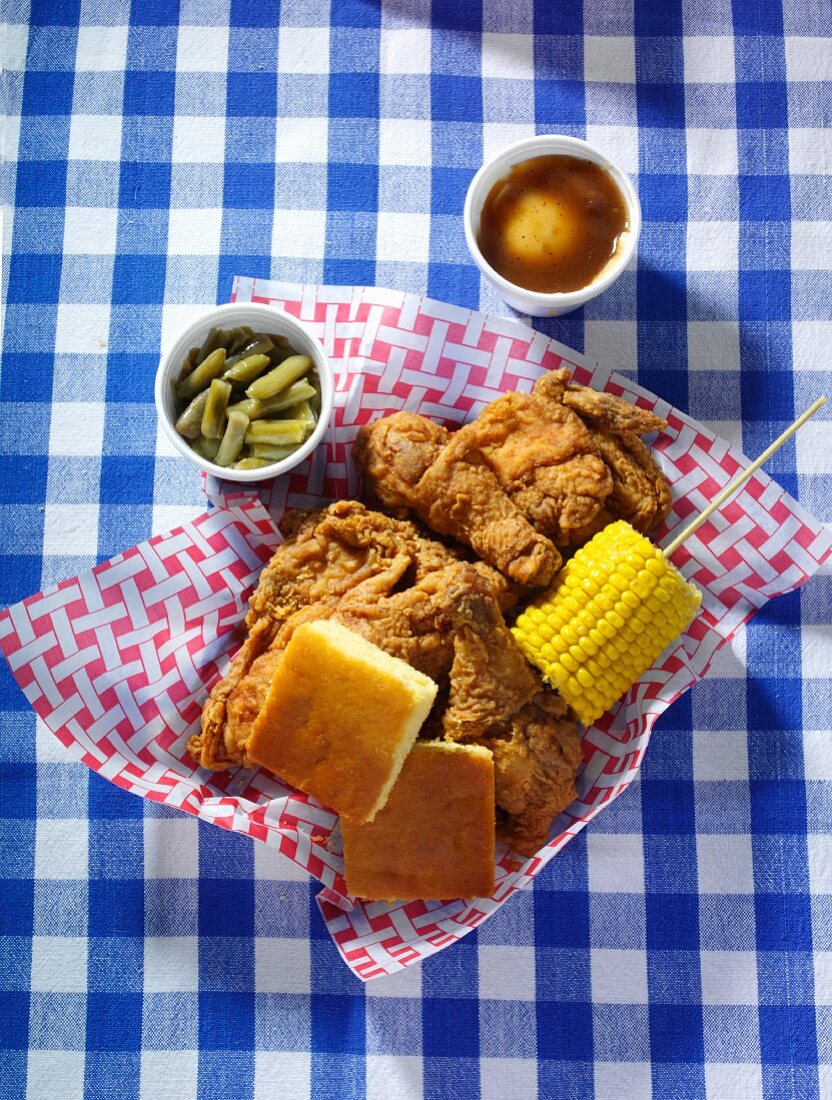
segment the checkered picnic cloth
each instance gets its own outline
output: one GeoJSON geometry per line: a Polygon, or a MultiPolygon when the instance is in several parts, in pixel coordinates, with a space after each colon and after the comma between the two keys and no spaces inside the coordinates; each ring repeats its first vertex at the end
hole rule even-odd
{"type": "MultiPolygon", "coordinates": [[[[199,479],[158,437],[151,391],[160,345],[206,304],[227,299],[234,274],[312,282],[389,286],[507,315],[467,258],[460,218],[465,187],[485,154],[531,132],[572,132],[604,146],[637,181],[645,217],[638,264],[579,314],[537,326],[640,382],[755,455],[819,392],[829,392],[831,171],[829,10],[824,2],[549,3],[393,0],[132,0],[5,0],[4,348],[0,398],[0,604],[8,604],[203,511],[199,479]]],[[[829,572],[766,606],[699,685],[660,720],[637,782],[479,931],[421,966],[363,986],[342,964],[312,901],[318,885],[264,847],[128,795],[73,761],[36,720],[0,662],[0,930],[0,1096],[12,1098],[371,1097],[585,1098],[830,1097],[832,1092],[832,585],[829,572]]],[[[819,414],[767,469],[820,520],[832,519],[829,415],[819,414]]]]}

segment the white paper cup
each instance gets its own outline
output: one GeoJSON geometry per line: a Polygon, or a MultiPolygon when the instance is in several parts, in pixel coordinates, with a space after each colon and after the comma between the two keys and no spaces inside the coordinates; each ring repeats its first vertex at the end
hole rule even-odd
{"type": "Polygon", "coordinates": [[[179,453],[200,469],[217,477],[236,482],[255,482],[270,479],[286,473],[305,459],[323,438],[332,417],[334,397],[334,384],[331,366],[322,346],[312,330],[301,321],[280,309],[262,304],[241,302],[218,306],[205,313],[181,333],[161,359],[155,380],[155,401],[160,424],[166,437],[179,453]],[[171,382],[178,377],[189,349],[200,344],[212,327],[229,328],[249,324],[257,332],[274,333],[285,336],[294,350],[311,358],[316,369],[320,385],[321,406],[319,419],[311,436],[284,460],[253,470],[237,470],[220,466],[201,457],[175,429],[176,412],[171,382]]]}
{"type": "Polygon", "coordinates": [[[512,143],[482,165],[469,186],[464,207],[464,225],[467,244],[473,258],[484,278],[512,308],[532,316],[559,316],[580,307],[610,286],[628,264],[636,249],[641,227],[641,210],[637,194],[628,176],[598,148],[579,138],[557,135],[539,135],[512,143]],[[628,211],[629,229],[620,239],[616,255],[590,284],[575,291],[551,293],[544,293],[525,289],[504,278],[487,263],[477,244],[482,208],[491,189],[515,165],[530,158],[548,155],[569,155],[589,161],[602,167],[612,178],[624,197],[628,211]]]}

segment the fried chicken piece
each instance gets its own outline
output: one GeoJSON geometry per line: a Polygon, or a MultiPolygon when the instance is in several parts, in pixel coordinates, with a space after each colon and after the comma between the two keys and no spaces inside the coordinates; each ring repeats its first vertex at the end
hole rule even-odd
{"type": "Polygon", "coordinates": [[[360,428],[354,450],[355,460],[377,498],[389,508],[411,508],[432,530],[470,545],[479,555],[513,580],[525,586],[546,585],[560,567],[561,557],[550,541],[540,535],[508,497],[477,447],[459,432],[453,434],[421,415],[401,412],[360,428]]]}
{"type": "Polygon", "coordinates": [[[493,751],[495,766],[495,794],[497,805],[497,835],[514,850],[525,856],[532,856],[546,843],[552,820],[577,797],[575,782],[576,771],[581,759],[581,746],[577,727],[562,699],[552,691],[543,689],[509,720],[505,728],[477,741],[493,751]]]}

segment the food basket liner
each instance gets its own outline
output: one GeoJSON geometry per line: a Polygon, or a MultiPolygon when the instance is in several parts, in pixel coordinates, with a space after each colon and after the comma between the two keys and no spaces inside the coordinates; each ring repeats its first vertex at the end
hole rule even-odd
{"type": "Polygon", "coordinates": [[[674,509],[653,538],[663,544],[749,462],[739,451],[663,400],[524,324],[389,289],[285,284],[239,277],[232,298],[277,305],[313,327],[331,360],[336,377],[335,415],[322,445],[293,473],[254,489],[206,478],[209,509],[198,518],[0,612],[0,645],[16,680],[40,719],[83,762],[121,788],[262,841],[297,862],[324,885],[317,900],[326,925],[346,963],[363,980],[391,973],[454,943],[532,881],[563,846],[636,778],[656,717],[705,673],[716,652],[770,598],[798,587],[819,568],[832,549],[832,535],[761,471],[673,555],[676,566],[703,591],[702,609],[688,629],[607,715],[584,733],[578,799],[554,821],[547,846],[524,860],[499,843],[493,896],[473,901],[365,903],[346,892],[336,815],[261,769],[211,773],[195,765],[185,750],[188,737],[198,729],[202,702],[239,647],[246,602],[262,568],[280,541],[275,522],[290,508],[314,508],[361,491],[349,451],[359,425],[403,408],[451,423],[466,422],[507,389],[527,391],[543,371],[568,365],[576,381],[623,396],[667,419],[669,427],[654,442],[652,451],[673,489],[674,509]]]}

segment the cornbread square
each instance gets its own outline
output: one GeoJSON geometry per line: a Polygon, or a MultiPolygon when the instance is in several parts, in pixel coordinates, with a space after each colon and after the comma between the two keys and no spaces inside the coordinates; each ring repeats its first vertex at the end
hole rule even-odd
{"type": "Polygon", "coordinates": [[[368,822],[383,805],[433,703],[438,687],[432,680],[340,624],[330,621],[317,621],[301,625],[293,635],[276,670],[266,701],[256,720],[246,750],[249,757],[345,817],[368,822]]]}
{"type": "Polygon", "coordinates": [[[385,805],[370,824],[341,819],[346,885],[351,893],[370,900],[471,898],[491,895],[494,887],[495,817],[493,754],[487,748],[437,741],[418,741],[411,751],[385,805]]]}

